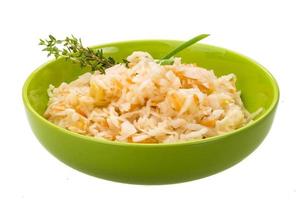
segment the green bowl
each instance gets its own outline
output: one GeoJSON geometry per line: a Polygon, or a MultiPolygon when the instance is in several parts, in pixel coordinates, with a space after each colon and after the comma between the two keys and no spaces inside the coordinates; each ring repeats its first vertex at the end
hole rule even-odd
{"type": "MultiPolygon", "coordinates": [[[[237,75],[237,86],[242,92],[242,98],[247,109],[252,113],[261,107],[265,109],[253,123],[227,134],[196,141],[183,142],[172,144],[131,144],[118,142],[104,141],[72,132],[59,127],[46,120],[42,115],[46,108],[48,99],[47,90],[50,83],[56,86],[65,81],[70,82],[86,71],[63,59],[53,60],[41,66],[30,75],[23,86],[23,99],[28,119],[32,129],[39,141],[50,153],[69,166],[82,172],[105,179],[121,182],[139,184],[165,184],[182,182],[202,178],[219,172],[234,165],[253,152],[266,136],[271,126],[279,98],[279,91],[276,81],[268,71],[259,64],[244,56],[222,48],[201,44],[196,44],[178,54],[187,63],[196,63],[200,66],[214,70],[217,76],[232,73],[237,75]]],[[[155,58],[160,58],[168,51],[179,45],[182,41],[158,40],[145,40],[141,41],[134,41],[120,42],[98,46],[94,48],[103,48],[105,55],[112,56],[118,60],[125,58],[134,51],[147,51],[155,58]]]]}

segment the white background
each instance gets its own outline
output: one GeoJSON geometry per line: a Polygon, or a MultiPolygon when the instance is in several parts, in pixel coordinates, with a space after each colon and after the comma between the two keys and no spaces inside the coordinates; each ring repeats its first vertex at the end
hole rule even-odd
{"type": "Polygon", "coordinates": [[[299,121],[299,87],[300,33],[299,29],[300,10],[296,0],[272,1],[255,0],[249,1],[216,1],[212,0],[200,1],[155,1],[117,1],[113,0],[99,1],[65,1],[61,0],[41,1],[26,0],[22,1],[11,0],[0,2],[0,82],[1,99],[0,110],[1,135],[0,142],[0,199],[110,199],[187,199],[271,199],[300,200],[300,132],[298,127],[299,121]],[[271,71],[278,81],[281,89],[281,97],[276,117],[272,128],[267,138],[257,150],[242,162],[219,174],[199,180],[175,185],[151,186],[129,185],[107,181],[89,176],[71,169],[57,160],[40,145],[32,133],[26,119],[21,97],[21,87],[27,76],[47,59],[37,44],[38,38],[45,37],[50,33],[60,38],[72,34],[84,39],[85,45],[91,45],[121,40],[157,38],[186,40],[200,33],[211,33],[210,37],[202,42],[228,48],[246,55],[258,61],[271,71]]]}

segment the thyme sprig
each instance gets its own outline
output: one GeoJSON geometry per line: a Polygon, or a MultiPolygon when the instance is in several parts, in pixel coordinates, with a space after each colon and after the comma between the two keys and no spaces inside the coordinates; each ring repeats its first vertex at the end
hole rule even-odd
{"type": "Polygon", "coordinates": [[[39,45],[44,46],[43,52],[44,51],[48,52],[48,56],[52,55],[56,58],[63,57],[74,62],[79,63],[81,67],[90,67],[92,71],[98,70],[102,73],[105,73],[105,69],[109,68],[113,66],[118,63],[111,57],[104,57],[102,49],[92,49],[88,47],[84,47],[82,43],[81,39],[78,39],[72,35],[71,37],[67,37],[63,40],[58,40],[53,36],[49,34],[49,38],[44,40],[40,39],[39,45]]]}

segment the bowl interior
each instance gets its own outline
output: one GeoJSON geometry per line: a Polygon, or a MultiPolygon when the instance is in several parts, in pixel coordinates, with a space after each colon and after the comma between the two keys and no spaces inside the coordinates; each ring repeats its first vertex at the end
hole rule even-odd
{"type": "MultiPolygon", "coordinates": [[[[214,71],[217,76],[233,73],[237,76],[237,88],[242,91],[242,99],[247,109],[252,113],[263,106],[265,113],[278,98],[278,89],[275,81],[271,75],[263,68],[259,64],[248,58],[228,50],[221,48],[203,44],[196,44],[176,55],[182,57],[182,62],[189,63],[196,63],[200,66],[214,71]]],[[[36,112],[42,115],[46,108],[48,100],[47,90],[50,83],[57,86],[63,82],[69,82],[75,79],[81,74],[89,70],[87,69],[82,69],[74,63],[68,62],[62,59],[48,62],[39,68],[31,75],[27,81],[25,94],[29,101],[29,103],[36,112]]],[[[157,40],[149,40],[145,41],[133,41],[114,43],[98,46],[94,48],[102,48],[106,56],[111,56],[120,61],[125,58],[134,51],[147,51],[155,58],[161,58],[166,52],[182,43],[179,41],[157,40]]]]}

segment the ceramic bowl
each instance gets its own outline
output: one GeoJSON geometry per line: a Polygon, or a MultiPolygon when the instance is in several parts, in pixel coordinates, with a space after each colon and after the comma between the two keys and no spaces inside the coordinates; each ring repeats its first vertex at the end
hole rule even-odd
{"type": "MultiPolygon", "coordinates": [[[[237,76],[237,88],[243,92],[241,96],[246,108],[252,113],[261,107],[265,110],[251,123],[235,131],[222,135],[201,140],[168,144],[133,144],[101,140],[69,131],[57,126],[46,120],[43,116],[48,101],[47,90],[50,83],[58,87],[59,83],[72,81],[85,71],[75,64],[67,62],[63,59],[53,60],[44,64],[32,73],[25,82],[23,89],[23,99],[29,122],[34,133],[42,145],[57,158],[69,166],[82,172],[101,178],[120,182],[140,184],[163,184],[183,182],[201,178],[217,173],[238,163],[256,149],[266,136],[271,126],[279,98],[279,91],[276,81],[266,69],[256,62],[235,52],[223,48],[202,44],[195,44],[177,55],[186,63],[196,63],[200,66],[214,71],[217,76],[233,73],[237,76]]],[[[105,55],[114,57],[118,60],[125,58],[134,51],[147,51],[155,58],[159,58],[172,49],[179,45],[182,41],[158,40],[145,40],[141,41],[130,41],[107,44],[94,47],[95,48],[103,48],[105,55]]]]}

